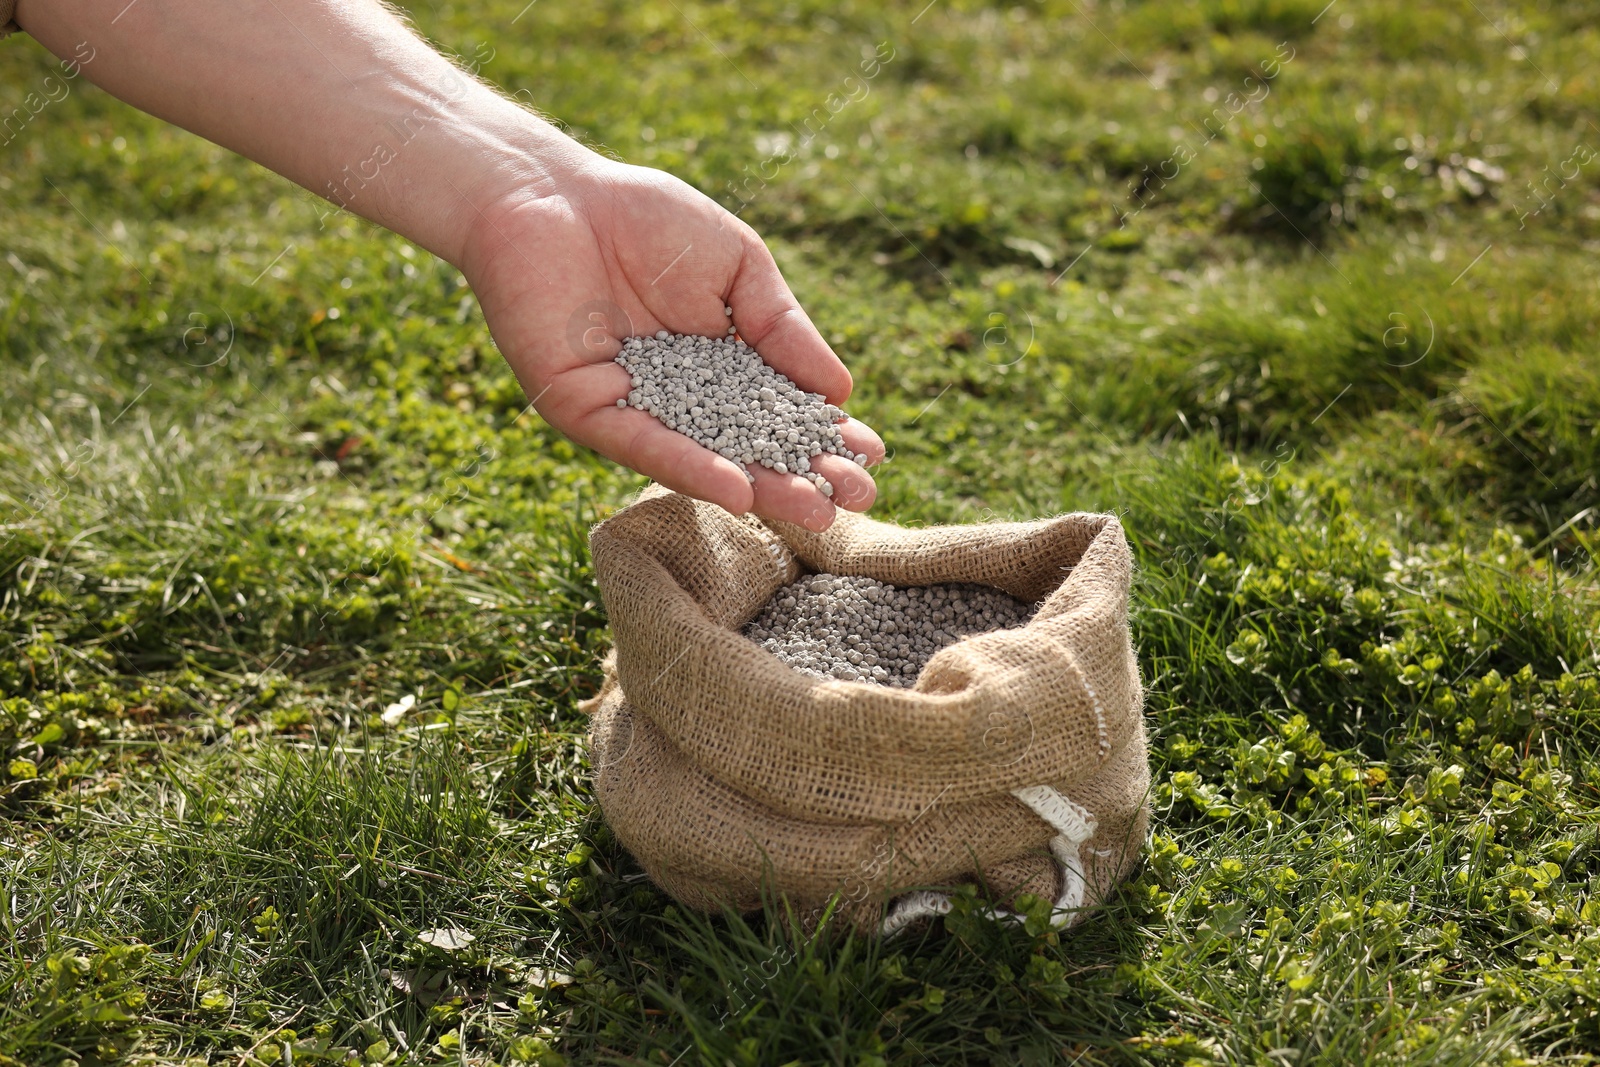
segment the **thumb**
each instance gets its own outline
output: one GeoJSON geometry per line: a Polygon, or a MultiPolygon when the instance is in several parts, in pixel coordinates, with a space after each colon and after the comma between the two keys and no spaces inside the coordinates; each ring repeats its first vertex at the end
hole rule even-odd
{"type": "Polygon", "coordinates": [[[833,352],[792,294],[764,242],[747,226],[743,226],[743,253],[728,299],[733,311],[733,322],[743,340],[757,350],[765,362],[804,389],[823,394],[830,403],[842,406],[854,386],[849,372],[833,352]]]}

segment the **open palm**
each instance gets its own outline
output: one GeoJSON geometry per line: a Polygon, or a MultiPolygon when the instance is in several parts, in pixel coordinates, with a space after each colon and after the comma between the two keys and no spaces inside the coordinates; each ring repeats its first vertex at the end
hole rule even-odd
{"type": "MultiPolygon", "coordinates": [[[[851,391],[851,377],[799,306],[762,241],[750,227],[683,182],[665,173],[604,160],[552,196],[515,191],[478,215],[462,267],[479,300],[493,336],[540,415],[566,436],[669,487],[740,513],[749,511],[822,530],[834,520],[834,505],[865,511],[877,495],[871,477],[855,463],[825,452],[811,463],[835,488],[831,500],[804,478],[755,466],[751,483],[741,467],[632,407],[616,406],[629,390],[629,374],[613,361],[624,338],[658,331],[721,336],[731,322],[767,363],[802,387],[841,405],[851,391]]],[[[870,428],[851,419],[840,427],[847,446],[874,464],[884,456],[883,443],[870,428]]]]}

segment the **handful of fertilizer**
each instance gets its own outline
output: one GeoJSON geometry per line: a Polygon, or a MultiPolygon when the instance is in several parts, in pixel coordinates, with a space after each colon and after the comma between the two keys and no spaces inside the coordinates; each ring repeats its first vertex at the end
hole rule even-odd
{"type": "Polygon", "coordinates": [[[832,483],[811,468],[811,459],[825,452],[865,465],[867,458],[848,449],[837,425],[847,416],[819,394],[806,392],[765,363],[731,328],[728,336],[720,338],[659,332],[652,337],[627,338],[615,361],[631,374],[631,391],[616,406],[641,409],[668,426],[745,468],[746,477],[753,481],[752,465],[764,466],[780,474],[795,473],[814,483],[825,496],[833,496],[832,483]]]}

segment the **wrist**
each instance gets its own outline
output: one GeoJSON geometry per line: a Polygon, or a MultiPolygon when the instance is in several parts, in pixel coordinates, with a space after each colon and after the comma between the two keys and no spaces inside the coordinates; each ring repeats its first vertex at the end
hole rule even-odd
{"type": "Polygon", "coordinates": [[[472,170],[470,191],[464,183],[455,201],[460,209],[452,222],[454,243],[450,253],[441,255],[463,272],[475,289],[503,258],[512,262],[514,271],[527,269],[529,255],[539,260],[549,250],[513,243],[510,234],[526,235],[534,218],[542,221],[535,229],[549,228],[552,233],[588,212],[593,200],[605,194],[608,173],[621,165],[585,147],[530,113],[520,112],[532,127],[512,127],[490,152],[484,152],[472,170]]]}
{"type": "Polygon", "coordinates": [[[508,203],[540,199],[574,190],[582,173],[601,158],[540,118],[509,101],[452,66],[427,81],[394,85],[384,90],[374,147],[356,165],[345,164],[319,192],[335,205],[364,215],[413,241],[461,269],[467,270],[474,234],[508,203]]]}

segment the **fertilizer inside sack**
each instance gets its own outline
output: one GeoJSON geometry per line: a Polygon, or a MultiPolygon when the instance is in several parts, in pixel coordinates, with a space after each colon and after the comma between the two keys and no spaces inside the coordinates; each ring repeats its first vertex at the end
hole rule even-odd
{"type": "Polygon", "coordinates": [[[763,610],[745,629],[743,633],[796,669],[819,677],[910,688],[935,652],[969,635],[1025,625],[1033,607],[992,588],[969,584],[944,584],[902,588],[869,578],[818,574],[808,575],[777,591],[763,610]]]}

